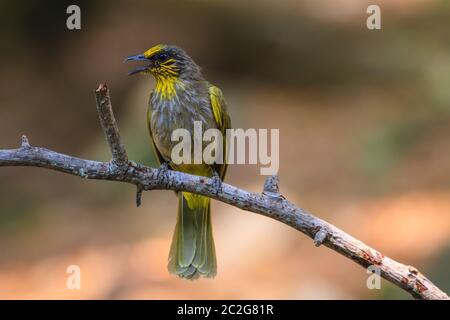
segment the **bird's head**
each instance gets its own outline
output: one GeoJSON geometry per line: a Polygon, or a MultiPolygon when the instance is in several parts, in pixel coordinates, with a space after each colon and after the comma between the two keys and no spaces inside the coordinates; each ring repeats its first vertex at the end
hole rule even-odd
{"type": "Polygon", "coordinates": [[[127,57],[124,62],[133,61],[143,61],[145,64],[130,71],[128,74],[131,75],[139,73],[148,74],[152,74],[156,79],[165,78],[177,78],[194,79],[201,78],[201,73],[200,69],[190,57],[186,53],[183,49],[172,45],[167,45],[161,44],[153,47],[141,54],[127,57]]]}

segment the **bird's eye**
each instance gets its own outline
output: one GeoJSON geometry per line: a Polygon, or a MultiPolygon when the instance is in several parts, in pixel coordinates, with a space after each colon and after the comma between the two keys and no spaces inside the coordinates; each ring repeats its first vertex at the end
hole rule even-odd
{"type": "Polygon", "coordinates": [[[158,61],[163,62],[167,60],[168,59],[168,55],[165,53],[161,53],[156,57],[158,61]]]}

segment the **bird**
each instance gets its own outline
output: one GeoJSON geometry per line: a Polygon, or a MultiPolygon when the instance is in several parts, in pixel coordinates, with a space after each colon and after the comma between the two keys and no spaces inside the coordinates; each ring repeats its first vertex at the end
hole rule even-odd
{"type": "MultiPolygon", "coordinates": [[[[150,95],[147,114],[147,124],[151,139],[151,143],[160,165],[158,169],[158,175],[173,170],[211,178],[218,193],[227,171],[227,162],[207,164],[203,159],[200,163],[186,163],[176,164],[171,157],[172,150],[177,142],[171,139],[172,132],[177,129],[186,129],[194,138],[194,121],[200,121],[203,129],[218,129],[224,138],[226,134],[226,130],[231,128],[231,122],[223,94],[220,88],[208,82],[204,77],[201,69],[187,53],[179,47],[174,45],[159,44],[147,50],[143,53],[127,57],[124,62],[133,61],[141,61],[145,64],[130,71],[129,75],[139,74],[152,75],[155,80],[155,86],[150,95]]],[[[211,218],[211,198],[187,192],[177,192],[178,200],[177,220],[170,249],[168,261],[168,271],[182,278],[193,280],[201,277],[212,278],[217,275],[217,265],[211,218]]],[[[222,150],[226,154],[226,138],[222,150]]],[[[191,159],[195,158],[194,149],[191,153],[191,159]]]]}

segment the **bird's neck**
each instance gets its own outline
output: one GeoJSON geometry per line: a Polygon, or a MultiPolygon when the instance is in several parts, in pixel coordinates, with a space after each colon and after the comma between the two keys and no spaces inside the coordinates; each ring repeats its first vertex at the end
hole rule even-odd
{"type": "Polygon", "coordinates": [[[204,82],[201,77],[195,78],[192,77],[188,78],[181,76],[177,76],[165,74],[160,74],[158,75],[154,75],[156,83],[155,86],[154,93],[159,99],[166,100],[171,100],[184,93],[188,90],[189,91],[194,89],[196,83],[204,82]]]}
{"type": "Polygon", "coordinates": [[[161,98],[169,100],[174,98],[179,90],[180,90],[184,87],[183,82],[180,78],[173,75],[165,74],[163,75],[155,75],[156,83],[154,92],[161,98]]]}

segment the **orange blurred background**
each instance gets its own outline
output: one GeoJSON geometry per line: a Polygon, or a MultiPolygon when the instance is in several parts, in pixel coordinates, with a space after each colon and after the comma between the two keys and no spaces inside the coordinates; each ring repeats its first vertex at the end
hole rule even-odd
{"type": "MultiPolygon", "coordinates": [[[[291,201],[330,222],[396,260],[416,266],[442,289],[450,292],[450,57],[449,1],[441,0],[377,0],[382,12],[382,30],[369,31],[366,26],[368,0],[200,1],[70,1],[50,2],[18,0],[0,2],[0,71],[0,148],[17,148],[22,133],[27,135],[31,144],[90,159],[109,160],[109,152],[96,116],[93,91],[101,81],[107,83],[112,92],[113,105],[123,139],[131,159],[149,165],[155,165],[148,138],[145,120],[148,97],[154,83],[150,77],[126,75],[130,66],[122,64],[123,59],[159,43],[179,44],[203,67],[207,80],[223,88],[234,128],[280,128],[280,185],[282,193],[291,201]],[[81,30],[66,29],[67,5],[79,4],[82,15],[81,30]]],[[[87,180],[37,168],[0,168],[0,299],[88,299],[196,299],[404,299],[410,296],[384,280],[380,291],[366,288],[367,273],[361,267],[325,247],[315,248],[310,239],[281,223],[214,201],[213,218],[219,272],[214,280],[185,281],[169,275],[166,269],[168,251],[175,222],[177,201],[172,192],[156,191],[144,193],[142,207],[134,206],[135,189],[131,185],[87,180]],[[81,290],[66,289],[67,266],[78,265],[81,270],[81,290]]],[[[261,191],[264,180],[257,166],[231,165],[226,182],[254,192],[261,191]]]]}

